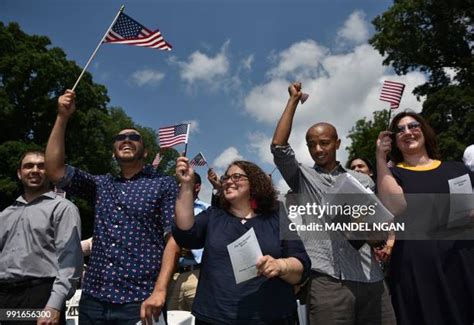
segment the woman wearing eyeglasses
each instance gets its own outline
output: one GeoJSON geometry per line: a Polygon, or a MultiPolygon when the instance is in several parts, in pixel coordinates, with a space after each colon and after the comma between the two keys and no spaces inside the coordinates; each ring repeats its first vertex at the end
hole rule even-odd
{"type": "MultiPolygon", "coordinates": [[[[472,275],[474,269],[472,241],[432,240],[433,237],[440,238],[440,231],[448,230],[447,224],[449,215],[449,198],[446,194],[450,193],[450,180],[460,177],[472,184],[474,177],[461,162],[445,162],[440,160],[434,131],[420,115],[412,112],[402,112],[394,117],[388,131],[380,132],[376,146],[378,192],[383,202],[396,215],[395,222],[405,221],[413,232],[409,238],[419,240],[397,240],[394,246],[391,261],[392,300],[398,324],[472,324],[472,313],[474,285],[472,275]],[[386,162],[388,153],[395,166],[389,169],[386,162]]],[[[409,236],[403,233],[399,236],[409,236]]]]}
{"type": "Polygon", "coordinates": [[[292,285],[301,283],[307,278],[310,268],[310,260],[300,240],[282,240],[280,234],[280,224],[276,194],[270,178],[255,164],[245,161],[235,161],[227,169],[221,180],[222,188],[220,196],[222,209],[211,207],[194,217],[193,212],[192,180],[194,171],[184,156],[177,159],[176,174],[181,185],[179,195],[176,203],[175,220],[173,235],[180,246],[188,248],[204,248],[200,277],[192,311],[196,318],[196,324],[294,324],[294,316],[296,309],[296,302],[292,285]],[[252,227],[255,232],[263,255],[256,263],[259,275],[255,278],[236,284],[227,245],[244,235],[252,227]]]}

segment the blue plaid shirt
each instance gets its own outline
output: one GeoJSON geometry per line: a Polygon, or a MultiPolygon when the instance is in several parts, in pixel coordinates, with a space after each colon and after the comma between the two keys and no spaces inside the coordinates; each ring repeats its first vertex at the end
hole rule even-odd
{"type": "Polygon", "coordinates": [[[127,179],[110,175],[92,175],[82,170],[67,165],[66,177],[57,185],[64,189],[68,195],[76,196],[86,199],[95,207],[95,217],[92,253],[83,284],[83,291],[99,300],[115,303],[139,302],[145,300],[152,292],[160,270],[162,257],[165,245],[165,234],[170,233],[172,223],[177,192],[177,185],[174,178],[160,174],[147,164],[143,170],[131,178],[127,179]]]}

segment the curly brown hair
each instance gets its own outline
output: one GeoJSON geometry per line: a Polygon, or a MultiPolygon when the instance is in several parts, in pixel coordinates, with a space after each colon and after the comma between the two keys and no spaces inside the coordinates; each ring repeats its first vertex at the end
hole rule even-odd
{"type": "MultiPolygon", "coordinates": [[[[441,155],[439,154],[437,142],[436,135],[434,131],[425,119],[420,115],[410,110],[406,110],[406,111],[398,113],[393,119],[390,124],[389,130],[395,133],[397,124],[402,118],[407,117],[411,117],[420,123],[420,127],[424,137],[425,141],[425,147],[429,158],[434,159],[441,159],[441,155]]],[[[403,155],[396,145],[395,140],[390,153],[390,159],[396,164],[404,161],[403,155]]]]}
{"type": "MultiPolygon", "coordinates": [[[[261,168],[252,162],[239,160],[231,163],[226,170],[225,175],[232,166],[236,166],[242,169],[248,177],[250,188],[250,198],[256,200],[257,206],[255,210],[255,213],[267,215],[278,210],[277,193],[272,183],[270,176],[264,172],[261,168]]],[[[220,206],[225,210],[229,210],[230,206],[230,202],[226,200],[222,190],[219,195],[220,206]]]]}

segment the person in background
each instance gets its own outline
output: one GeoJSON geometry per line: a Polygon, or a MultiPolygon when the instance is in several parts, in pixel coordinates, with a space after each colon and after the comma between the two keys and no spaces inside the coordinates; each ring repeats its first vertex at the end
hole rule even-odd
{"type": "Polygon", "coordinates": [[[221,184],[220,180],[216,172],[211,168],[209,168],[207,177],[212,186],[212,188],[211,205],[215,207],[219,207],[219,195],[222,187],[221,184]]]}
{"type": "MultiPolygon", "coordinates": [[[[443,198],[451,192],[449,180],[457,178],[472,184],[474,180],[474,175],[460,162],[440,161],[435,132],[419,114],[408,111],[397,114],[393,119],[388,131],[381,131],[376,144],[377,172],[377,189],[382,202],[389,208],[399,221],[404,221],[408,224],[425,225],[429,228],[417,228],[417,235],[422,236],[430,234],[433,229],[439,229],[439,222],[445,220],[448,203],[443,198]],[[387,157],[389,153],[394,165],[391,169],[387,167],[387,157]],[[433,223],[437,228],[432,228],[433,223]]],[[[474,250],[473,241],[449,240],[431,240],[427,237],[420,237],[419,240],[397,240],[392,253],[390,270],[392,289],[392,299],[397,318],[398,324],[472,324],[474,320],[474,284],[472,273],[474,266],[474,250]]]]}
{"type": "MultiPolygon", "coordinates": [[[[23,310],[42,309],[43,317],[39,318],[37,324],[66,324],[65,315],[65,302],[74,295],[82,271],[83,259],[80,243],[80,216],[77,207],[71,202],[61,197],[52,191],[45,170],[44,153],[40,151],[26,151],[20,159],[17,175],[23,186],[24,192],[13,204],[0,213],[0,310],[23,310]]],[[[23,321],[18,320],[13,324],[30,324],[37,317],[29,317],[23,321]]]]}
{"type": "Polygon", "coordinates": [[[359,172],[360,172],[369,176],[374,180],[376,179],[375,172],[375,171],[372,164],[367,158],[361,157],[356,157],[352,159],[346,164],[346,167],[354,171],[359,172]]]}
{"type": "Polygon", "coordinates": [[[463,156],[463,161],[467,168],[469,168],[473,173],[474,171],[474,144],[470,144],[465,150],[463,156]]]}
{"type": "Polygon", "coordinates": [[[236,161],[230,164],[221,179],[220,208],[211,207],[195,217],[193,211],[193,170],[187,158],[181,157],[177,159],[176,174],[181,186],[176,205],[175,223],[173,234],[180,246],[188,248],[204,247],[199,284],[192,311],[196,319],[196,325],[208,324],[293,324],[296,310],[296,300],[293,290],[293,285],[303,282],[307,277],[310,269],[310,260],[300,240],[285,240],[280,238],[280,222],[276,192],[269,177],[255,164],[245,161],[236,161]],[[252,227],[254,231],[263,255],[256,263],[259,276],[237,284],[227,246],[248,232],[252,227]]]}
{"type": "MultiPolygon", "coordinates": [[[[181,256],[179,260],[178,273],[175,273],[169,287],[169,294],[167,298],[167,306],[168,310],[178,310],[191,311],[197,288],[202,257],[203,249],[194,249],[190,250],[182,248],[181,256]]],[[[194,200],[193,205],[195,216],[207,209],[210,205],[200,200],[198,196],[201,188],[201,178],[198,173],[194,173],[193,196],[194,200]]]]}

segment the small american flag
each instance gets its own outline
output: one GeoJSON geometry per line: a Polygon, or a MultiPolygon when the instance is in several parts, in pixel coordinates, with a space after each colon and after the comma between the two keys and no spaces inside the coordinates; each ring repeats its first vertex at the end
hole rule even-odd
{"type": "Polygon", "coordinates": [[[207,163],[202,153],[200,151],[189,163],[190,165],[194,167],[197,166],[205,166],[207,163]]]}
{"type": "Polygon", "coordinates": [[[399,106],[400,101],[402,97],[405,86],[406,85],[402,83],[385,80],[382,88],[379,100],[387,102],[391,103],[390,104],[391,109],[397,109],[399,106]]]}
{"type": "Polygon", "coordinates": [[[157,153],[152,163],[153,168],[156,169],[157,169],[161,161],[161,158],[160,153],[157,153]]]}
{"type": "Polygon", "coordinates": [[[163,148],[171,147],[178,144],[186,143],[188,142],[188,138],[189,124],[181,124],[173,126],[159,128],[159,139],[160,147],[163,148]]]}
{"type": "Polygon", "coordinates": [[[121,13],[115,23],[106,36],[104,43],[124,44],[154,48],[162,50],[172,50],[172,45],[165,41],[159,30],[152,31],[142,25],[124,13],[121,13]]]}

